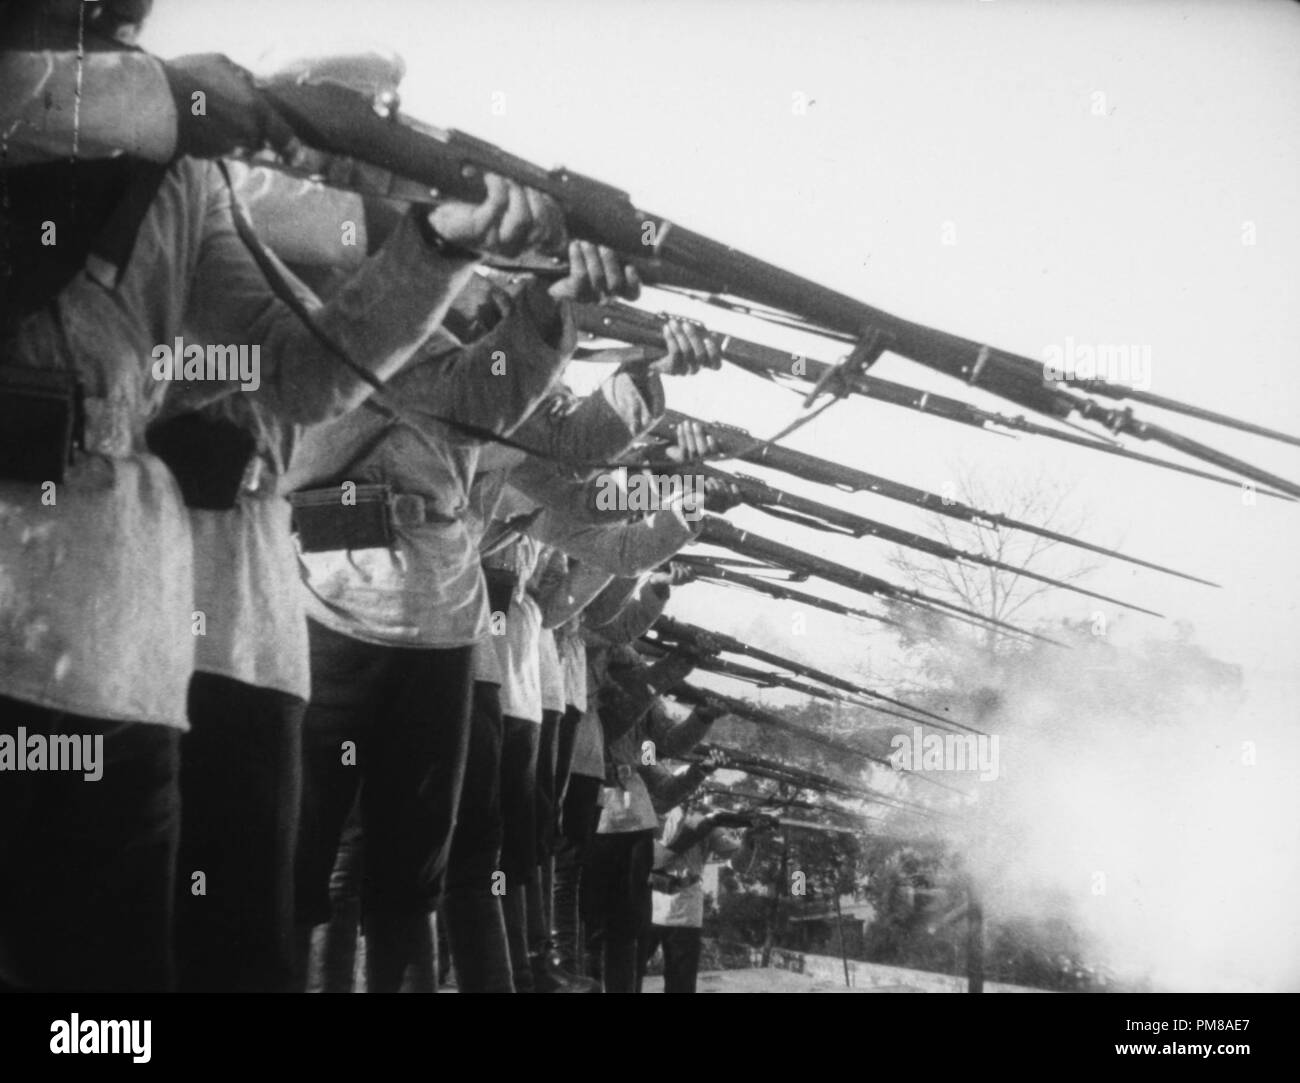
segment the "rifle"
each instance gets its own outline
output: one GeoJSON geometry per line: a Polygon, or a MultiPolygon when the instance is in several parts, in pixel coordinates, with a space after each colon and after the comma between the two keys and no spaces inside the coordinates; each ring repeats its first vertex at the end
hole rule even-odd
{"type": "Polygon", "coordinates": [[[930,775],[918,774],[896,766],[888,760],[823,735],[811,729],[788,721],[778,715],[746,702],[718,693],[702,689],[687,682],[682,682],[669,691],[680,702],[691,706],[716,705],[725,708],[726,712],[761,726],[777,730],[825,748],[840,755],[849,755],[963,795],[965,791],[930,775]]]}
{"type": "MultiPolygon", "coordinates": [[[[775,794],[764,794],[716,786],[712,787],[706,786],[700,792],[707,795],[732,801],[746,802],[759,807],[737,809],[725,808],[717,811],[749,819],[748,823],[743,822],[736,825],[742,827],[751,826],[755,823],[765,821],[775,825],[857,835],[865,832],[841,825],[825,824],[812,821],[787,819],[782,815],[764,811],[773,808],[785,811],[796,808],[814,812],[847,814],[842,811],[812,802],[783,797],[775,794]]],[[[863,820],[870,819],[866,817],[854,817],[863,820]]]]}
{"type": "Polygon", "coordinates": [[[729,827],[751,829],[766,824],[774,827],[794,829],[831,834],[857,836],[860,832],[848,827],[820,823],[813,821],[798,820],[766,814],[758,810],[727,810],[710,814],[720,827],[729,827]]]}
{"type": "Polygon", "coordinates": [[[845,534],[857,538],[871,536],[947,560],[976,564],[1004,571],[1149,615],[1163,618],[1163,614],[1014,565],[980,554],[958,549],[945,543],[779,489],[749,475],[731,474],[706,465],[704,471],[735,486],[744,502],[775,517],[825,531],[845,534]]]}
{"type": "MultiPolygon", "coordinates": [[[[916,723],[923,720],[878,706],[855,696],[792,678],[783,674],[748,666],[715,656],[702,656],[691,652],[696,668],[726,676],[764,688],[782,687],[823,701],[846,703],[896,718],[916,723]]],[[[636,646],[639,651],[657,658],[676,652],[662,642],[643,638],[636,646]]],[[[947,721],[936,718],[936,724],[954,725],[947,721]]]]}
{"type": "Polygon", "coordinates": [[[775,806],[785,809],[798,809],[812,811],[821,811],[825,807],[814,802],[790,797],[784,797],[777,794],[768,794],[718,785],[704,785],[697,792],[703,795],[738,799],[755,802],[765,806],[775,806]]]}
{"type": "Polygon", "coordinates": [[[720,516],[704,516],[705,528],[701,540],[796,571],[811,575],[863,593],[907,603],[944,616],[1011,634],[1024,636],[1062,647],[1067,645],[1051,638],[908,588],[901,587],[869,574],[801,551],[736,527],[720,516]]]}
{"type": "Polygon", "coordinates": [[[765,778],[790,787],[888,807],[896,810],[927,817],[937,817],[947,815],[940,810],[902,798],[892,796],[858,783],[844,782],[814,771],[779,762],[713,743],[696,746],[700,751],[680,758],[686,763],[703,763],[707,753],[714,750],[722,751],[726,757],[726,764],[722,769],[739,771],[757,778],[765,778]]]}
{"type": "MultiPolygon", "coordinates": [[[[735,654],[742,654],[849,694],[890,704],[942,725],[960,725],[927,710],[881,693],[801,662],[794,661],[724,634],[715,632],[663,615],[657,619],[651,629],[656,635],[655,644],[661,646],[673,643],[689,648],[697,657],[702,654],[700,643],[704,637],[710,637],[721,645],[721,650],[735,654]]],[[[896,717],[913,719],[882,708],[872,708],[896,717]]],[[[763,671],[753,670],[754,674],[766,676],[763,671]]],[[[708,659],[704,659],[702,664],[707,668],[708,659]]]]}
{"type": "MultiPolygon", "coordinates": [[[[487,195],[482,176],[491,171],[551,195],[561,206],[570,235],[605,245],[647,261],[647,269],[662,268],[662,274],[648,278],[674,288],[743,297],[805,322],[810,330],[850,335],[856,344],[847,359],[820,378],[814,394],[869,368],[887,350],[1056,419],[1078,416],[1101,424],[1112,433],[1151,439],[1291,495],[1300,495],[1300,486],[1155,425],[1134,418],[1130,409],[1111,409],[1050,379],[1043,363],[894,316],[676,224],[663,216],[637,209],[626,192],[562,167],[549,171],[465,133],[441,130],[398,117],[392,100],[379,100],[338,84],[303,79],[264,85],[261,91],[305,145],[335,157],[324,170],[324,182],[388,198],[428,203],[444,196],[479,202],[487,195]],[[380,183],[357,163],[380,167],[392,176],[380,183]]],[[[1125,395],[1128,389],[1103,384],[1106,390],[1125,395]]]]}
{"type": "MultiPolygon", "coordinates": [[[[1021,415],[1013,417],[986,411],[964,401],[856,372],[844,376],[840,388],[861,396],[991,432],[1011,431],[1044,437],[1234,487],[1240,486],[1240,480],[1161,459],[1089,436],[1081,436],[1031,421],[1021,415]]],[[[701,333],[715,341],[722,359],[761,378],[782,383],[790,379],[805,379],[820,383],[834,371],[833,366],[745,339],[700,328],[701,333]]],[[[614,300],[574,306],[575,324],[580,331],[641,346],[660,346],[667,314],[654,314],[623,302],[614,300]]],[[[1266,487],[1256,491],[1281,500],[1294,499],[1266,487]]],[[[1224,418],[1223,422],[1255,432],[1258,427],[1224,418]]],[[[1277,438],[1300,443],[1299,439],[1274,434],[1277,438]]],[[[1196,410],[1196,417],[1208,413],[1196,410]]]]}
{"type": "MultiPolygon", "coordinates": [[[[1125,385],[1112,383],[1103,379],[1062,376],[1056,383],[1119,401],[1128,400],[1150,405],[1295,446],[1300,444],[1298,437],[1125,385]]],[[[692,296],[696,300],[730,312],[743,314],[776,325],[852,345],[858,341],[855,336],[816,326],[790,313],[764,305],[747,304],[736,299],[721,296],[722,286],[718,283],[691,285],[686,276],[671,276],[661,271],[656,284],[665,289],[692,296]]]]}
{"type": "MultiPolygon", "coordinates": [[[[884,616],[790,588],[782,583],[739,572],[730,567],[720,558],[702,555],[679,554],[673,556],[672,562],[685,564],[693,569],[696,579],[745,588],[766,594],[776,599],[792,601],[840,615],[879,622],[895,627],[902,627],[901,623],[884,616]]],[[[771,565],[754,562],[754,567],[771,569],[771,565]]]]}
{"type": "Polygon", "coordinates": [[[1209,586],[1220,586],[1207,580],[997,513],[984,511],[958,501],[788,448],[755,440],[744,430],[728,425],[701,422],[687,415],[668,410],[653,430],[656,435],[671,438],[677,425],[687,421],[694,421],[704,426],[724,454],[848,492],[865,491],[976,525],[1014,529],[1209,586]]]}

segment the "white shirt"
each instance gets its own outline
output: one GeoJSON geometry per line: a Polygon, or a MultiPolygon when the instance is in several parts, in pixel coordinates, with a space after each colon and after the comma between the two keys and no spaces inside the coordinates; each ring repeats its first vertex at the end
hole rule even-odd
{"type": "Polygon", "coordinates": [[[718,828],[680,855],[667,848],[686,829],[698,825],[703,818],[699,813],[688,815],[680,806],[673,809],[665,818],[662,835],[655,847],[655,869],[689,882],[680,890],[671,894],[652,891],[652,923],[659,926],[701,928],[703,923],[704,903],[703,870],[709,856],[726,856],[739,850],[741,843],[732,833],[718,828]]]}

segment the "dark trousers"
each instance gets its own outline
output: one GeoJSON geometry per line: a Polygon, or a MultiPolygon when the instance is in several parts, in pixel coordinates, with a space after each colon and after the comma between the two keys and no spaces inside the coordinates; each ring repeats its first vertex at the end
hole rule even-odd
{"type": "Polygon", "coordinates": [[[560,855],[574,854],[579,863],[586,863],[600,818],[601,812],[599,801],[603,780],[584,775],[570,775],[561,807],[560,822],[561,837],[557,851],[560,855]]]}
{"type": "Polygon", "coordinates": [[[649,876],[653,866],[654,830],[595,835],[582,889],[582,913],[587,926],[589,954],[593,964],[598,964],[606,993],[636,992],[640,947],[650,925],[651,899],[649,876]]]}
{"type": "MultiPolygon", "coordinates": [[[[556,766],[555,770],[556,784],[555,789],[557,800],[562,803],[571,773],[571,766],[577,728],[581,720],[583,712],[570,703],[560,718],[556,743],[556,766]]],[[[557,808],[557,825],[561,816],[557,808]]]]}
{"type": "Polygon", "coordinates": [[[354,803],[345,822],[329,884],[331,918],[324,928],[319,954],[319,976],[315,985],[322,993],[350,993],[355,991],[355,967],[361,915],[361,889],[364,848],[358,803],[354,803]]]}
{"type": "Polygon", "coordinates": [[[530,907],[530,914],[537,911],[539,924],[534,938],[544,950],[552,941],[554,918],[553,907],[554,859],[559,833],[558,823],[562,788],[565,780],[560,777],[557,762],[562,712],[544,710],[539,742],[536,778],[536,823],[538,839],[537,903],[530,907]]]}
{"type": "Polygon", "coordinates": [[[544,711],[539,736],[536,775],[536,815],[537,845],[539,860],[544,862],[554,851],[557,844],[560,783],[557,773],[557,758],[561,713],[554,711],[544,711]]]}
{"type": "Polygon", "coordinates": [[[507,886],[500,879],[504,824],[502,808],[502,754],[504,727],[497,685],[476,681],[467,766],[451,853],[443,915],[459,992],[509,993],[514,991],[501,891],[507,886]]]}
{"type": "Polygon", "coordinates": [[[190,731],[181,740],[181,792],[184,809],[177,866],[176,943],[179,988],[183,991],[242,992],[282,992],[291,990],[293,969],[293,866],[301,791],[301,727],[305,703],[291,695],[207,673],[194,673],[189,690],[190,731]]]}
{"type": "Polygon", "coordinates": [[[532,977],[529,955],[536,945],[536,930],[541,922],[537,881],[538,843],[536,781],[540,726],[537,721],[506,715],[504,719],[504,734],[501,765],[501,797],[504,826],[501,868],[505,878],[505,892],[502,902],[508,934],[510,958],[516,991],[531,991],[532,977]]]}
{"type": "Polygon", "coordinates": [[[554,892],[554,924],[560,965],[569,972],[580,973],[584,971],[582,927],[580,902],[584,868],[588,861],[590,848],[600,816],[599,800],[601,780],[583,775],[570,775],[565,788],[560,815],[560,837],[556,852],[554,892]]]}
{"type": "Polygon", "coordinates": [[[176,851],[180,828],[179,762],[180,730],[160,725],[99,720],[66,714],[0,696],[0,733],[16,740],[20,726],[31,736],[77,735],[102,738],[101,778],[88,782],[81,771],[0,771],[0,981],[17,987],[46,990],[169,991],[174,987],[173,910],[176,851]]]}
{"type": "Polygon", "coordinates": [[[664,959],[664,993],[695,993],[701,953],[702,931],[699,927],[666,926],[651,925],[644,944],[642,972],[657,948],[662,947],[664,959]]]}
{"type": "Polygon", "coordinates": [[[472,686],[470,647],[445,650],[380,646],[364,643],[309,622],[312,654],[313,692],[304,723],[302,820],[296,864],[296,909],[300,924],[321,924],[330,918],[329,884],[344,821],[359,790],[361,828],[365,841],[361,907],[367,934],[368,990],[389,991],[398,975],[428,960],[399,957],[405,952],[432,953],[430,916],[440,903],[467,756],[472,686]]]}
{"type": "Polygon", "coordinates": [[[508,893],[516,883],[525,883],[537,863],[538,835],[536,820],[536,780],[540,727],[536,721],[506,715],[503,719],[503,737],[501,763],[501,801],[503,824],[501,867],[506,876],[508,893]]]}

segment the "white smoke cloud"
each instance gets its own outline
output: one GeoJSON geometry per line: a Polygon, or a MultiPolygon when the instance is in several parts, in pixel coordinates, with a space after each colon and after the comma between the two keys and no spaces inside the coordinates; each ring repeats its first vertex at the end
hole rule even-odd
{"type": "Polygon", "coordinates": [[[1063,907],[1063,917],[1084,936],[1090,958],[1110,968],[1120,984],[1181,991],[1279,991],[1300,989],[1300,910],[1296,905],[1300,844],[1295,781],[1300,759],[1292,686],[1250,689],[1245,698],[1211,693],[1188,652],[1148,669],[1152,653],[1089,671],[1101,652],[1076,650],[1014,677],[995,727],[1003,735],[1001,778],[976,787],[978,796],[954,842],[983,892],[987,916],[1044,916],[1045,909],[1063,907]]]}

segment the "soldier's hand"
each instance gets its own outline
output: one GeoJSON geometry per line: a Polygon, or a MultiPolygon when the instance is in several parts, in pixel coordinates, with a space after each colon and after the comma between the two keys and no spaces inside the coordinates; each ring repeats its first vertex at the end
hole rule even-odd
{"type": "Polygon", "coordinates": [[[722,641],[715,635],[709,632],[701,630],[695,634],[689,645],[691,652],[707,658],[723,653],[724,647],[722,641]]]}
{"type": "Polygon", "coordinates": [[[671,586],[678,586],[687,584],[697,579],[697,574],[694,566],[678,561],[671,561],[669,565],[669,582],[671,586]]]}
{"type": "Polygon", "coordinates": [[[697,421],[688,421],[677,424],[675,443],[666,449],[665,456],[674,463],[683,464],[702,461],[706,456],[717,453],[717,445],[705,427],[697,421]]]}
{"type": "Polygon", "coordinates": [[[569,276],[549,286],[549,291],[555,300],[568,300],[576,302],[592,302],[615,296],[634,301],[640,295],[641,281],[635,267],[623,264],[614,249],[574,239],[568,247],[569,276]]]}
{"type": "Polygon", "coordinates": [[[565,389],[555,393],[541,405],[539,412],[554,420],[561,420],[575,412],[581,404],[581,398],[569,390],[565,389]]]}
{"type": "Polygon", "coordinates": [[[674,317],[665,322],[663,334],[666,350],[665,356],[651,365],[652,371],[667,375],[693,375],[703,368],[718,369],[721,365],[721,355],[717,340],[694,321],[674,317]]]}
{"type": "Polygon", "coordinates": [[[706,477],[704,484],[704,506],[706,510],[718,514],[722,514],[742,503],[742,494],[736,485],[723,479],[714,477],[706,477]]]}
{"type": "Polygon", "coordinates": [[[699,530],[696,538],[697,542],[708,544],[724,545],[733,537],[734,529],[728,521],[720,515],[704,515],[698,522],[699,530]]]}
{"type": "MultiPolygon", "coordinates": [[[[712,748],[706,753],[700,766],[708,775],[719,769],[725,768],[728,762],[727,754],[722,750],[717,748],[712,748]]],[[[726,711],[720,711],[715,717],[719,717],[726,711]]],[[[698,712],[702,708],[696,708],[698,712]]]]}
{"type": "Polygon", "coordinates": [[[441,203],[429,214],[429,223],[445,241],[462,248],[509,257],[517,256],[525,251],[554,252],[565,242],[564,218],[558,204],[549,196],[492,173],[484,173],[483,178],[487,193],[483,202],[475,204],[452,200],[441,203]]]}

